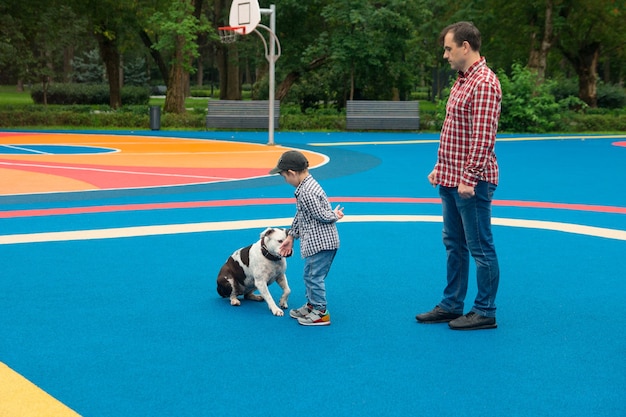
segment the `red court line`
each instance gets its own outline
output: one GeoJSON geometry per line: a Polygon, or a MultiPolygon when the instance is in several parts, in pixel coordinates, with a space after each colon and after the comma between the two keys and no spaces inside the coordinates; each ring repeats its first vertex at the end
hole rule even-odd
{"type": "MultiPolygon", "coordinates": [[[[179,209],[213,207],[233,207],[261,205],[294,204],[294,198],[256,198],[254,199],[245,199],[202,201],[158,203],[115,205],[94,206],[42,209],[20,210],[0,211],[0,218],[12,218],[80,214],[169,209],[179,209]]],[[[579,204],[536,202],[513,200],[493,200],[493,206],[568,210],[604,213],[626,214],[626,208],[622,207],[579,204]]],[[[440,200],[436,198],[375,197],[331,197],[329,201],[339,203],[368,203],[421,204],[440,204],[440,200]]]]}

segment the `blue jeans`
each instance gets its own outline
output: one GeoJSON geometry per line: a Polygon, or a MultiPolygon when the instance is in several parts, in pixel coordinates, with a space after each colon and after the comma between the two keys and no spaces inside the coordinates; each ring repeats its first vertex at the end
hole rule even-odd
{"type": "Polygon", "coordinates": [[[442,202],[443,220],[443,241],[447,254],[447,285],[444,290],[442,302],[438,305],[445,310],[456,313],[463,314],[464,308],[464,301],[468,287],[469,265],[469,255],[473,256],[476,266],[477,292],[472,311],[485,317],[495,317],[496,309],[495,301],[499,283],[499,266],[491,228],[491,200],[497,186],[481,180],[475,188],[475,196],[468,199],[462,199],[459,195],[456,187],[439,187],[439,191],[442,202]]]}
{"type": "Polygon", "coordinates": [[[306,297],[309,303],[316,309],[321,311],[325,310],[327,305],[325,285],[325,279],[329,271],[337,251],[338,250],[327,250],[321,251],[311,256],[304,258],[304,281],[306,289],[306,297]]]}

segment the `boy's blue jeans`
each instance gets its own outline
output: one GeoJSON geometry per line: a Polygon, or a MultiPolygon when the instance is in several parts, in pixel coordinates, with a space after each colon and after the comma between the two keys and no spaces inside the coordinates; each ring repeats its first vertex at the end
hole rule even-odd
{"type": "Polygon", "coordinates": [[[319,252],[311,256],[304,258],[304,279],[306,290],[306,297],[309,303],[317,310],[324,311],[327,305],[325,285],[325,279],[329,271],[337,251],[338,250],[327,250],[319,252]]]}
{"type": "Polygon", "coordinates": [[[447,285],[444,291],[443,298],[439,306],[447,311],[463,314],[464,302],[468,287],[469,263],[469,254],[473,257],[476,264],[477,294],[471,311],[486,317],[495,317],[496,309],[495,301],[499,283],[499,266],[491,228],[491,203],[493,194],[497,186],[481,180],[475,188],[475,196],[468,199],[462,199],[459,195],[456,187],[439,187],[439,191],[442,202],[443,222],[443,241],[447,254],[447,285]]]}

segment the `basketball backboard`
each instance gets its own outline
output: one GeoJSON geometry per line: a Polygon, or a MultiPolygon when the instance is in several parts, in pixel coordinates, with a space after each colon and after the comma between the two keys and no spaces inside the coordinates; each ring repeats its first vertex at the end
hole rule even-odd
{"type": "Polygon", "coordinates": [[[229,19],[229,25],[233,27],[245,27],[245,34],[248,34],[254,31],[257,26],[260,22],[261,18],[260,6],[259,5],[258,0],[233,0],[230,10],[229,19]]]}

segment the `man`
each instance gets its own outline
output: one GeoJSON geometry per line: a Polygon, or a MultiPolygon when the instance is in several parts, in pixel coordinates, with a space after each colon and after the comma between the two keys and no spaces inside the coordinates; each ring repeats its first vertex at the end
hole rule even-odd
{"type": "Polygon", "coordinates": [[[477,28],[469,22],[459,22],[446,27],[441,34],[440,41],[444,48],[444,57],[458,73],[458,77],[451,90],[446,109],[446,116],[441,132],[437,163],[427,178],[434,188],[438,185],[442,203],[443,225],[443,241],[447,254],[447,282],[441,302],[431,311],[415,316],[419,323],[448,323],[450,328],[456,330],[471,330],[496,328],[496,295],[499,283],[499,267],[491,229],[491,200],[498,183],[499,170],[494,150],[502,97],[500,83],[493,71],[487,67],[485,59],[480,55],[481,37],[477,28]],[[464,301],[468,286],[470,253],[476,264],[477,293],[472,309],[464,315],[464,301]]]}

